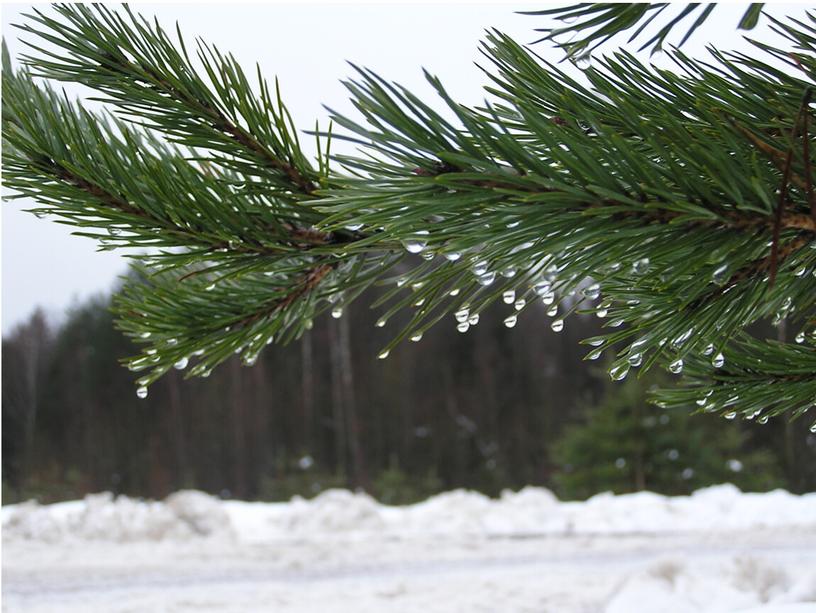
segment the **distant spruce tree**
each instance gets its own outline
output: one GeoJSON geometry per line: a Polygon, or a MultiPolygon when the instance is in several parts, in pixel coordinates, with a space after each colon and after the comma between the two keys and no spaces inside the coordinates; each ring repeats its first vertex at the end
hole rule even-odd
{"type": "Polygon", "coordinates": [[[747,433],[712,415],[693,415],[684,410],[658,408],[647,402],[647,386],[642,380],[630,379],[620,386],[609,387],[603,400],[595,407],[587,409],[582,420],[567,427],[559,440],[553,447],[552,457],[557,470],[553,478],[556,490],[561,497],[583,499],[602,491],[611,491],[618,494],[646,490],[673,495],[686,494],[705,486],[728,482],[733,483],[745,490],[766,490],[780,485],[781,470],[772,453],[766,449],[751,450],[748,446],[747,433]]]}
{"type": "MultiPolygon", "coordinates": [[[[661,366],[683,378],[656,395],[665,407],[693,407],[762,420],[779,414],[802,415],[816,399],[816,321],[814,317],[816,209],[812,173],[811,89],[816,75],[816,15],[802,21],[765,16],[781,39],[780,47],[756,40],[754,55],[713,51],[708,62],[665,50],[677,71],[657,70],[623,49],[582,66],[582,82],[496,30],[488,34],[482,50],[489,64],[488,101],[476,108],[455,103],[437,78],[426,74],[450,120],[410,91],[362,68],[346,84],[361,119],[331,113],[340,133],[316,129],[317,158],[308,159],[276,86],[243,71],[234,58],[201,41],[194,47],[129,10],[77,4],[55,6],[56,18],[36,10],[21,27],[31,50],[18,72],[3,58],[3,175],[7,188],[40,203],[34,214],[50,214],[100,242],[102,248],[151,248],[137,259],[150,283],[128,283],[117,302],[118,325],[145,348],[126,364],[139,372],[138,395],[173,366],[200,377],[237,352],[251,366],[267,342],[297,339],[324,310],[341,317],[343,308],[374,283],[392,287],[374,306],[384,308],[380,324],[401,310],[412,315],[379,357],[405,338],[417,340],[436,322],[450,317],[464,333],[490,303],[505,300],[509,328],[535,300],[550,305],[556,332],[575,310],[606,316],[606,334],[588,340],[591,358],[614,353],[610,376],[621,381],[631,369],[661,366]],[[83,84],[97,91],[114,115],[91,112],[32,77],[83,84]],[[795,327],[795,342],[779,342],[751,332],[756,322],[785,319],[795,327]],[[332,138],[358,144],[356,155],[331,155],[332,138]],[[401,261],[408,273],[393,272],[401,261]]],[[[641,40],[672,10],[678,12],[642,46],[660,50],[680,21],[691,23],[682,42],[711,14],[716,5],[582,4],[536,12],[569,24],[546,30],[543,40],[559,43],[570,60],[584,59],[599,43],[630,29],[641,40]]],[[[751,30],[764,13],[753,3],[738,26],[751,30]]]]}

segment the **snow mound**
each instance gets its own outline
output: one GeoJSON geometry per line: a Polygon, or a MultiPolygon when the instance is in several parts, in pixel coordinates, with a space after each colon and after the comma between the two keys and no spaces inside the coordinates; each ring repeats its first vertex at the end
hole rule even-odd
{"type": "Polygon", "coordinates": [[[201,492],[181,491],[170,496],[163,502],[143,501],[122,496],[114,497],[110,492],[88,495],[83,500],[47,505],[30,502],[4,507],[2,517],[3,537],[50,542],[74,539],[112,541],[116,542],[155,541],[167,539],[185,539],[197,536],[206,536],[230,532],[230,520],[217,499],[201,492]]]}
{"type": "Polygon", "coordinates": [[[458,490],[439,494],[417,504],[399,507],[382,505],[366,494],[331,489],[310,500],[297,497],[286,503],[256,503],[220,500],[198,491],[180,491],[157,503],[104,494],[89,495],[83,500],[42,506],[32,502],[2,508],[3,537],[49,542],[70,539],[99,540],[126,542],[216,536],[227,536],[246,543],[287,539],[308,539],[320,534],[385,535],[391,538],[409,538],[418,534],[439,536],[460,535],[515,537],[578,534],[592,535],[706,533],[770,529],[816,532],[816,494],[797,496],[780,490],[759,494],[744,493],[728,484],[701,489],[690,496],[669,497],[647,492],[624,495],[602,493],[582,502],[560,502],[548,489],[527,487],[518,492],[505,491],[497,500],[472,491],[458,490]]]}

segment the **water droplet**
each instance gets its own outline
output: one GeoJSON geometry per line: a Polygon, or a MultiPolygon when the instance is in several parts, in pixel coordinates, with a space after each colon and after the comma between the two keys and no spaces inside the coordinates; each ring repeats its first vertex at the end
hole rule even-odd
{"type": "Polygon", "coordinates": [[[352,232],[356,232],[363,228],[363,224],[361,223],[353,223],[355,224],[350,224],[346,226],[345,225],[345,229],[352,232]]]}
{"type": "Polygon", "coordinates": [[[552,317],[556,315],[558,311],[558,304],[554,304],[546,311],[546,315],[552,317]]]}
{"type": "Polygon", "coordinates": [[[583,295],[587,298],[593,300],[597,299],[600,296],[601,290],[600,284],[596,283],[591,285],[583,290],[583,295]]]}
{"type": "Polygon", "coordinates": [[[212,291],[215,287],[215,283],[211,283],[205,287],[205,291],[212,291]]]}
{"type": "Polygon", "coordinates": [[[107,229],[109,234],[112,236],[117,236],[121,235],[122,231],[120,228],[113,226],[109,226],[107,229]]]}
{"type": "Polygon", "coordinates": [[[511,266],[505,268],[501,271],[501,275],[506,278],[513,278],[516,274],[517,272],[515,268],[511,266]]]}
{"type": "Polygon", "coordinates": [[[147,397],[148,393],[148,388],[145,386],[141,386],[136,389],[136,394],[139,399],[144,399],[147,397]]]}
{"type": "Polygon", "coordinates": [[[343,308],[339,306],[332,308],[331,314],[332,318],[339,319],[343,314],[343,308]]]}
{"type": "Polygon", "coordinates": [[[409,253],[416,254],[421,253],[427,246],[427,237],[429,233],[428,231],[416,231],[412,237],[403,242],[404,247],[409,253]]]}
{"type": "Polygon", "coordinates": [[[670,363],[669,368],[670,372],[674,374],[679,374],[682,372],[684,364],[683,359],[679,358],[670,363]]]}
{"type": "Polygon", "coordinates": [[[599,318],[605,318],[608,314],[608,309],[607,307],[604,307],[597,309],[595,315],[599,318]]]}
{"type": "Polygon", "coordinates": [[[691,336],[693,332],[693,328],[690,328],[677,337],[672,341],[672,345],[677,348],[681,347],[691,336]]]}
{"type": "Polygon", "coordinates": [[[513,315],[510,315],[504,319],[504,325],[508,328],[513,328],[516,324],[518,319],[516,314],[511,314],[513,315]]]}
{"type": "Polygon", "coordinates": [[[593,338],[588,341],[589,346],[597,347],[601,346],[604,342],[604,338],[593,338]]]}
{"type": "Polygon", "coordinates": [[[455,297],[456,296],[461,292],[460,288],[455,288],[449,292],[449,296],[455,297]]]}
{"type": "Polygon", "coordinates": [[[795,337],[795,342],[798,344],[802,344],[805,340],[805,335],[803,331],[800,331],[795,337]]]}
{"type": "Polygon", "coordinates": [[[478,277],[483,275],[487,273],[488,267],[488,262],[484,260],[475,262],[471,268],[474,275],[478,277]]]}
{"type": "Polygon", "coordinates": [[[421,332],[411,335],[410,340],[413,342],[418,342],[422,339],[423,335],[421,332]]]}
{"type": "Polygon", "coordinates": [[[550,282],[542,281],[543,282],[536,283],[533,288],[535,293],[539,296],[543,297],[550,292],[551,286],[550,282]]]}
{"type": "Polygon", "coordinates": [[[447,252],[443,254],[445,258],[449,261],[453,262],[458,260],[462,257],[462,253],[457,251],[450,251],[452,252],[447,252]]]}
{"type": "Polygon", "coordinates": [[[376,327],[381,328],[385,326],[386,324],[386,320],[382,318],[380,320],[379,318],[375,324],[376,327]]]}
{"type": "Polygon", "coordinates": [[[514,289],[510,289],[503,292],[502,297],[504,304],[511,304],[515,301],[515,297],[516,293],[514,289]]]}
{"type": "Polygon", "coordinates": [[[174,368],[179,370],[183,369],[187,366],[188,362],[188,358],[186,357],[182,357],[182,358],[175,362],[174,364],[174,368]]]}
{"type": "Polygon", "coordinates": [[[706,396],[702,398],[698,399],[695,401],[697,405],[697,406],[704,407],[707,403],[708,400],[706,396]]]}
{"type": "Polygon", "coordinates": [[[519,299],[515,301],[514,306],[515,310],[520,311],[526,306],[526,300],[523,298],[519,298],[519,299]]]}
{"type": "Polygon", "coordinates": [[[389,350],[383,350],[383,351],[379,353],[377,357],[382,360],[383,359],[387,358],[390,352],[389,350]]]}
{"type": "Polygon", "coordinates": [[[469,308],[463,308],[457,311],[456,311],[454,315],[457,322],[462,323],[467,321],[469,317],[469,308]]]}
{"type": "Polygon", "coordinates": [[[466,321],[458,323],[457,325],[457,329],[460,333],[464,333],[468,331],[470,324],[466,321]]]}
{"type": "Polygon", "coordinates": [[[491,284],[495,281],[496,276],[496,272],[489,272],[477,277],[477,282],[483,286],[487,286],[491,284]]]}
{"type": "Polygon", "coordinates": [[[551,290],[546,292],[541,296],[542,300],[542,301],[545,305],[549,305],[553,303],[555,299],[555,292],[551,290]]]}
{"type": "Polygon", "coordinates": [[[472,326],[478,325],[480,317],[479,314],[475,313],[468,318],[468,323],[472,326]]]}
{"type": "Polygon", "coordinates": [[[724,355],[720,352],[712,359],[712,365],[716,368],[720,368],[724,365],[725,361],[724,355]]]}
{"type": "Polygon", "coordinates": [[[612,380],[617,381],[623,380],[629,373],[630,367],[628,363],[615,365],[609,370],[609,374],[612,380]]]}
{"type": "Polygon", "coordinates": [[[736,412],[732,411],[725,414],[724,415],[725,418],[729,420],[732,420],[736,418],[736,412]]]}
{"type": "Polygon", "coordinates": [[[709,344],[703,349],[702,354],[704,356],[708,356],[712,354],[714,350],[714,346],[713,344],[709,344]]]}
{"type": "Polygon", "coordinates": [[[628,362],[631,367],[639,367],[642,363],[642,353],[634,353],[629,355],[627,359],[628,362]]]}
{"type": "Polygon", "coordinates": [[[421,307],[425,302],[425,298],[422,298],[417,301],[414,304],[415,307],[421,307]]]}
{"type": "Polygon", "coordinates": [[[816,433],[816,423],[814,423],[810,426],[809,431],[812,433],[816,433]]]}
{"type": "Polygon", "coordinates": [[[564,326],[564,320],[562,319],[555,319],[551,324],[551,329],[555,332],[559,332],[563,330],[564,326]]]}
{"type": "Polygon", "coordinates": [[[396,284],[399,288],[400,287],[404,286],[407,281],[408,280],[404,277],[401,277],[397,279],[396,284]]]}
{"type": "Polygon", "coordinates": [[[172,346],[176,345],[178,341],[177,340],[176,338],[169,338],[165,341],[167,345],[172,346]]]}
{"type": "Polygon", "coordinates": [[[423,259],[429,261],[433,260],[436,256],[432,251],[425,251],[421,253],[422,260],[423,259]]]}
{"type": "Polygon", "coordinates": [[[258,356],[257,352],[252,354],[244,355],[243,362],[246,366],[252,366],[256,363],[258,356]]]}
{"type": "Polygon", "coordinates": [[[508,223],[507,222],[506,226],[508,229],[512,229],[519,226],[521,222],[519,221],[516,221],[508,223]]]}
{"type": "Polygon", "coordinates": [[[633,263],[632,268],[633,272],[638,275],[642,275],[648,272],[650,266],[650,262],[649,258],[641,258],[633,263]]]}
{"type": "Polygon", "coordinates": [[[603,351],[603,349],[596,349],[587,354],[586,359],[591,360],[597,360],[602,355],[603,351]]]}
{"type": "Polygon", "coordinates": [[[793,274],[797,277],[802,277],[806,274],[807,270],[807,266],[802,266],[793,274]]]}
{"type": "Polygon", "coordinates": [[[151,333],[149,332],[143,332],[139,334],[139,336],[140,338],[145,339],[149,338],[151,335],[151,333]]]}
{"type": "Polygon", "coordinates": [[[769,417],[770,416],[764,415],[758,419],[757,422],[758,423],[763,425],[768,423],[769,417]]]}
{"type": "Polygon", "coordinates": [[[712,280],[715,284],[719,285],[723,285],[728,279],[728,264],[723,264],[714,270],[712,274],[712,280]]]}
{"type": "Polygon", "coordinates": [[[609,322],[607,325],[612,328],[619,327],[624,323],[624,319],[617,319],[609,322]]]}

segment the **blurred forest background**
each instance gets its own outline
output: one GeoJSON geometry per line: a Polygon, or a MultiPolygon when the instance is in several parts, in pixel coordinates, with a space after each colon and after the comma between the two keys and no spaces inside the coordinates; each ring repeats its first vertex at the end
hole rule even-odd
{"type": "Polygon", "coordinates": [[[609,381],[604,360],[583,361],[589,348],[578,341],[600,332],[603,321],[591,316],[570,316],[562,333],[552,332],[545,304],[526,310],[513,330],[502,325],[512,306],[498,304],[465,334],[458,333],[454,319],[439,324],[418,343],[405,342],[382,361],[375,357],[401,323],[397,320],[380,329],[364,298],[337,320],[323,315],[303,339],[287,346],[270,345],[251,369],[235,358],[204,379],[186,379],[176,370],[155,383],[144,401],[135,395],[137,376],[118,361],[137,352],[130,341],[115,329],[109,297],[103,296],[75,306],[57,327],[38,311],[2,339],[2,476],[4,504],[34,498],[46,503],[104,490],[157,499],[181,488],[196,488],[219,496],[253,500],[285,500],[296,494],[309,496],[331,487],[362,488],[385,503],[408,503],[447,489],[465,487],[495,495],[505,488],[539,485],[551,488],[562,498],[584,498],[600,491],[630,492],[643,489],[679,495],[713,483],[731,482],[746,490],[786,489],[798,493],[816,489],[816,439],[805,420],[760,423],[708,414],[662,410],[647,403],[647,388],[674,376],[654,372],[638,378],[635,368],[623,384],[609,381]]]}

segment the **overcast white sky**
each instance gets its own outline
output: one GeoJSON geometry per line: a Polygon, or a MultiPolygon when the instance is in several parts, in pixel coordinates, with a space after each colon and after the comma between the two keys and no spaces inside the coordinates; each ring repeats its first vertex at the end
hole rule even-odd
{"type": "MultiPolygon", "coordinates": [[[[479,60],[478,45],[486,28],[495,27],[526,43],[537,38],[533,28],[543,26],[544,19],[518,15],[513,11],[543,7],[543,3],[504,2],[500,4],[320,4],[301,2],[294,4],[136,4],[138,11],[157,18],[169,30],[178,20],[187,39],[197,35],[225,50],[232,51],[246,68],[258,61],[269,79],[279,76],[285,100],[297,123],[308,130],[318,117],[322,121],[328,116],[321,103],[350,113],[346,92],[338,80],[351,75],[346,59],[373,69],[382,75],[432,97],[421,73],[421,66],[440,76],[454,97],[466,103],[480,103],[484,78],[473,62],[479,60]]],[[[2,203],[2,330],[5,335],[39,305],[57,319],[68,306],[95,293],[109,291],[127,264],[117,253],[97,252],[91,239],[70,236],[71,228],[22,212],[31,202],[14,201],[2,203]]],[[[706,41],[723,48],[734,48],[742,43],[734,29],[745,4],[731,4],[716,11],[707,26],[701,29],[684,49],[689,54],[698,53],[706,41]]],[[[30,5],[8,4],[2,5],[2,31],[13,58],[24,49],[12,24],[21,22],[30,5]]],[[[776,5],[770,10],[776,15],[802,15],[807,5],[776,5]]],[[[556,62],[562,56],[546,44],[538,44],[535,51],[556,62]]],[[[83,89],[67,87],[69,94],[81,95],[83,89]]],[[[768,38],[759,31],[753,36],[768,38]]]]}

